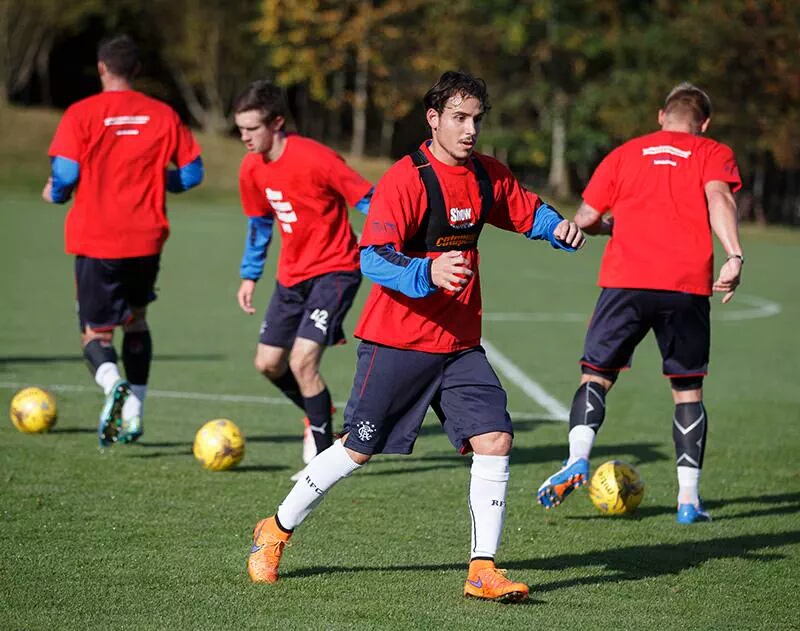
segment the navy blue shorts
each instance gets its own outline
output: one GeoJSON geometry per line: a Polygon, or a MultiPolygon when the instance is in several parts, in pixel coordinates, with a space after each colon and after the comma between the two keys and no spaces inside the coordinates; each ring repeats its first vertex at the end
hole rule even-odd
{"type": "Polygon", "coordinates": [[[650,330],[654,332],[663,360],[662,368],[665,376],[674,377],[704,376],[707,372],[710,348],[710,302],[707,296],[679,292],[635,289],[604,288],[599,296],[585,340],[584,354],[581,360],[585,372],[617,372],[630,367],[634,350],[650,330]]]}
{"type": "Polygon", "coordinates": [[[360,271],[334,272],[315,277],[289,287],[276,282],[276,287],[266,311],[260,332],[260,343],[267,345],[290,349],[297,337],[311,340],[325,346],[331,346],[343,343],[347,340],[343,330],[343,322],[354,300],[362,279],[360,271]]]}
{"type": "Polygon", "coordinates": [[[160,265],[160,254],[147,256],[118,259],[105,259],[77,256],[75,260],[75,279],[80,330],[84,331],[87,326],[96,330],[111,330],[130,321],[133,308],[144,307],[156,299],[155,284],[160,265]]]}
{"type": "Polygon", "coordinates": [[[470,452],[469,438],[491,432],[505,432],[513,435],[512,422],[507,410],[506,393],[481,347],[448,354],[437,354],[386,347],[363,341],[357,349],[358,359],[352,392],[344,413],[344,432],[350,432],[344,446],[357,452],[368,455],[377,453],[398,454],[411,453],[428,408],[432,407],[454,447],[462,453],[470,452]]]}

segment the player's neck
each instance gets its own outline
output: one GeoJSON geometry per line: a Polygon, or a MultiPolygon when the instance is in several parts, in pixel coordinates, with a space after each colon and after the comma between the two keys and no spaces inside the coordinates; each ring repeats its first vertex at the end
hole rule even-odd
{"type": "Polygon", "coordinates": [[[279,159],[285,150],[287,139],[285,132],[282,130],[276,133],[276,136],[269,151],[266,153],[266,157],[271,163],[279,159]]]}
{"type": "Polygon", "coordinates": [[[661,126],[662,131],[673,132],[678,132],[692,134],[697,135],[699,134],[698,130],[694,129],[690,123],[686,123],[678,121],[674,121],[670,122],[666,122],[661,126]]]}
{"type": "Polygon", "coordinates": [[[101,78],[102,87],[104,92],[123,91],[128,91],[132,89],[131,83],[127,80],[119,77],[109,76],[101,78]]]}

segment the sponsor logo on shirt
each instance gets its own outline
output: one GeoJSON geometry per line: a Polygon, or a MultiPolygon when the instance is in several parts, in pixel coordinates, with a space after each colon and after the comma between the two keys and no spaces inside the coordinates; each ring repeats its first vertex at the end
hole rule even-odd
{"type": "Polygon", "coordinates": [[[454,207],[456,208],[450,208],[448,218],[450,225],[457,229],[465,229],[474,226],[472,207],[462,208],[454,207]]]}
{"type": "Polygon", "coordinates": [[[297,222],[297,216],[290,201],[284,200],[282,192],[268,188],[266,188],[265,193],[267,201],[273,209],[284,233],[292,233],[293,229],[291,224],[297,222]]]}
{"type": "Polygon", "coordinates": [[[478,239],[478,234],[467,234],[465,235],[450,235],[437,238],[436,242],[436,246],[441,247],[454,247],[468,245],[474,245],[478,239]]]}
{"type": "MultiPolygon", "coordinates": [[[[117,116],[104,118],[104,127],[130,126],[140,126],[145,125],[150,121],[150,117],[146,115],[137,115],[135,116],[117,116]]],[[[139,129],[122,129],[114,131],[116,136],[136,136],[140,134],[139,129]]]]}
{"type": "MultiPolygon", "coordinates": [[[[647,147],[642,149],[642,156],[668,155],[683,159],[689,159],[693,152],[687,150],[682,150],[676,147],[669,145],[656,145],[658,146],[647,147]]],[[[652,164],[656,166],[668,166],[677,167],[678,163],[676,160],[664,157],[653,160],[652,164]]]]}

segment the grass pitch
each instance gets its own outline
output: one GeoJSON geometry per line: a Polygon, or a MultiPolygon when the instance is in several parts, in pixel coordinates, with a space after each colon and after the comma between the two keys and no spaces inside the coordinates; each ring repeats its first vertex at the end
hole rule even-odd
{"type": "MultiPolygon", "coordinates": [[[[469,460],[455,454],[433,418],[427,421],[412,457],[380,457],[336,488],[296,534],[285,556],[282,581],[273,586],[250,585],[244,568],[253,524],[272,511],[291,487],[289,476],[300,467],[301,414],[289,405],[248,401],[247,397],[279,397],[251,366],[261,316],[245,317],[234,302],[245,225],[234,196],[222,191],[216,199],[188,194],[170,204],[173,232],[163,259],[158,301],[151,308],[155,355],[142,442],[97,453],[95,429],[101,398],[79,356],[70,258],[62,253],[63,208],[50,206],[8,184],[0,195],[0,403],[7,407],[17,385],[72,386],[57,392],[60,419],[50,435],[22,435],[7,420],[0,425],[0,627],[11,629],[239,629],[244,628],[351,629],[497,628],[502,629],[797,629],[800,586],[800,390],[794,381],[799,353],[800,280],[793,269],[800,258],[800,233],[780,230],[747,231],[745,282],[733,303],[723,308],[715,298],[711,374],[705,391],[711,425],[701,492],[716,521],[682,528],[675,525],[675,480],[669,391],[652,337],[645,341],[609,399],[609,411],[592,464],[619,457],[638,466],[648,486],[641,509],[631,518],[603,518],[580,489],[557,510],[546,512],[535,503],[535,490],[566,454],[566,424],[547,419],[550,414],[502,374],[517,421],[506,527],[498,562],[532,587],[530,604],[505,606],[462,599],[470,521],[466,505],[469,460]],[[204,471],[190,454],[194,434],[206,419],[231,417],[247,436],[247,454],[237,470],[217,474],[204,471]]],[[[594,285],[602,241],[596,240],[574,257],[487,227],[481,245],[487,340],[551,395],[567,406],[577,383],[583,333],[598,290],[594,285]]],[[[355,343],[328,352],[322,369],[336,400],[346,400],[353,376],[355,343]]],[[[255,299],[262,309],[271,295],[276,242],[255,299]]],[[[368,288],[366,281],[346,326],[351,331],[368,288]]]]}

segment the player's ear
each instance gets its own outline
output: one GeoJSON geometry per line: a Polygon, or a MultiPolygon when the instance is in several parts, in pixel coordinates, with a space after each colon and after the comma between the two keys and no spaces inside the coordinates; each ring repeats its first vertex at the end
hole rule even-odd
{"type": "Polygon", "coordinates": [[[710,125],[711,120],[710,116],[709,118],[702,122],[700,126],[700,133],[702,134],[706,133],[707,130],[710,125]]]}
{"type": "Polygon", "coordinates": [[[433,108],[429,108],[426,113],[426,119],[433,132],[437,130],[439,123],[439,113],[433,108]]]}
{"type": "Polygon", "coordinates": [[[101,77],[105,76],[108,72],[108,69],[105,63],[101,61],[97,61],[97,67],[98,75],[101,77]]]}
{"type": "Polygon", "coordinates": [[[658,114],[658,122],[659,126],[663,126],[665,123],[666,115],[663,109],[659,109],[658,114]]]}
{"type": "Polygon", "coordinates": [[[281,116],[276,116],[271,122],[274,131],[280,131],[284,126],[286,122],[285,118],[281,116]]]}

